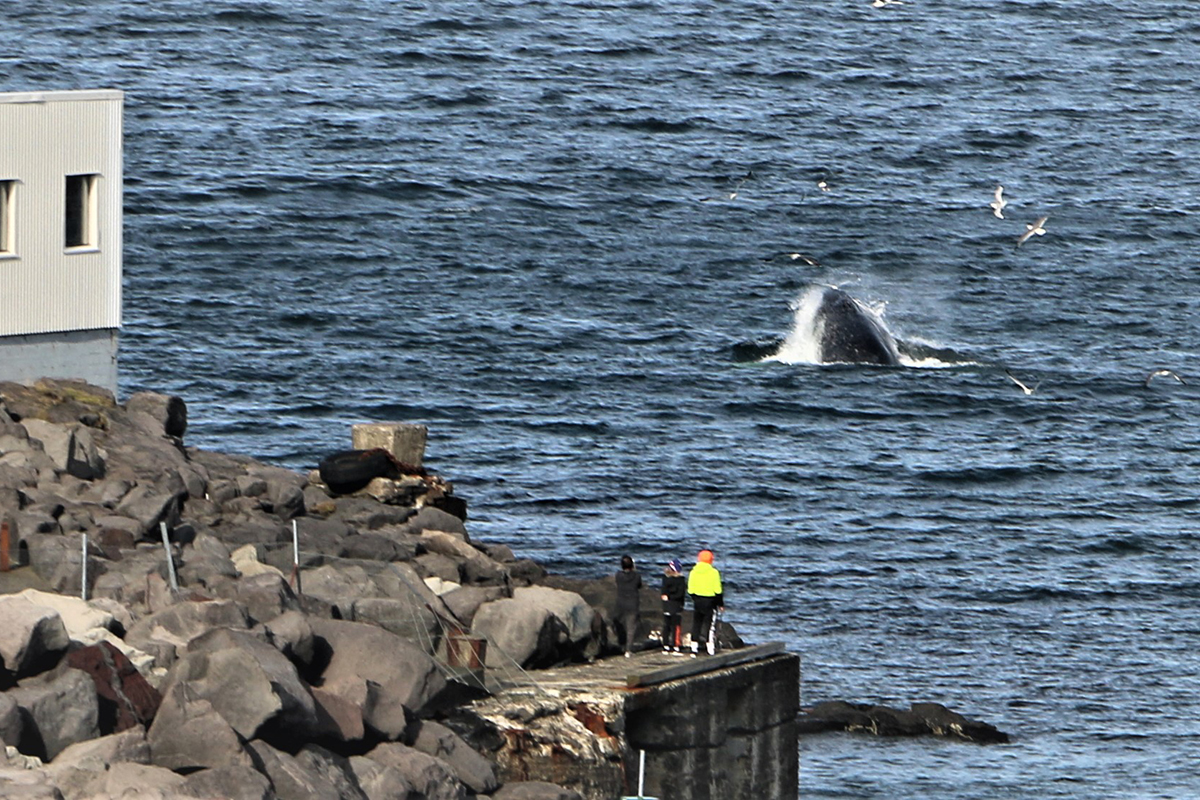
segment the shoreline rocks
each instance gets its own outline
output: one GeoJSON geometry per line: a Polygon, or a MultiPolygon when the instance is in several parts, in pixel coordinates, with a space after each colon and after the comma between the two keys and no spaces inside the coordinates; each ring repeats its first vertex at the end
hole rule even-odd
{"type": "Polygon", "coordinates": [[[825,701],[803,710],[797,717],[799,734],[806,734],[841,731],[866,733],[879,736],[914,736],[933,735],[985,744],[1010,742],[1009,735],[987,723],[969,719],[937,703],[926,702],[912,703],[909,710],[897,709],[879,705],[850,703],[843,701],[825,701]]]}
{"type": "MultiPolygon", "coordinates": [[[[7,524],[14,572],[0,573],[0,736],[7,750],[0,768],[0,794],[72,800],[137,791],[148,797],[361,798],[579,798],[570,788],[532,782],[502,784],[479,731],[453,727],[454,710],[473,690],[453,679],[450,661],[462,665],[462,643],[488,639],[487,660],[532,668],[592,660],[617,653],[603,578],[566,585],[508,549],[472,541],[465,524],[466,504],[443,478],[395,459],[341,454],[339,463],[358,469],[334,492],[315,470],[306,474],[184,445],[188,411],[182,398],[143,392],[120,404],[108,391],[74,380],[42,380],[32,385],[0,383],[0,522],[7,524]]],[[[657,603],[647,600],[646,628],[653,628],[657,603]]]]}

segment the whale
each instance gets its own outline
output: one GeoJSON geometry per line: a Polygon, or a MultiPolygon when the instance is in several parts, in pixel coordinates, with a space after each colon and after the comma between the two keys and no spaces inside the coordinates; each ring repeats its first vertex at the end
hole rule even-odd
{"type": "Polygon", "coordinates": [[[882,321],[872,310],[843,290],[830,286],[823,286],[813,318],[812,335],[817,345],[820,363],[842,363],[899,366],[900,356],[895,340],[882,321]]]}

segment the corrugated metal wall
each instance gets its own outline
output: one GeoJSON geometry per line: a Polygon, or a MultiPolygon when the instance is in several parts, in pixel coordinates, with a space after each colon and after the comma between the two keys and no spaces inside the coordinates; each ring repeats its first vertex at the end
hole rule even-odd
{"type": "Polygon", "coordinates": [[[35,94],[0,94],[0,180],[14,180],[14,257],[0,256],[0,335],[119,328],[121,321],[122,261],[122,138],[123,94],[113,91],[82,91],[35,94]],[[97,174],[97,248],[66,249],[64,240],[66,176],[70,174],[97,174]]]}

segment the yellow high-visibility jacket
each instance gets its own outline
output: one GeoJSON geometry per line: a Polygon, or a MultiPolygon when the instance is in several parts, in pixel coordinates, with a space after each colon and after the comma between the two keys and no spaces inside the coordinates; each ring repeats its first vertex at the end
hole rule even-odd
{"type": "Polygon", "coordinates": [[[713,597],[722,598],[723,590],[720,573],[717,569],[710,564],[703,562],[697,562],[690,572],[688,578],[688,593],[701,597],[713,597]]]}

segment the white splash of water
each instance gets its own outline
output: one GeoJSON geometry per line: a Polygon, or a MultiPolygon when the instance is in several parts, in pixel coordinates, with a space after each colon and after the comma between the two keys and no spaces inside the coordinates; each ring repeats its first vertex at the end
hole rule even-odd
{"type": "MultiPolygon", "coordinates": [[[[788,364],[821,364],[821,342],[823,321],[818,314],[827,286],[813,285],[806,288],[791,305],[793,316],[791,328],[776,352],[761,358],[762,362],[778,362],[788,364]]],[[[909,340],[910,344],[918,344],[917,355],[900,348],[899,361],[902,366],[926,369],[937,369],[954,367],[972,363],[942,358],[943,344],[918,338],[909,340]]],[[[887,306],[885,302],[867,304],[856,300],[864,312],[876,318],[883,327],[888,328],[884,319],[887,306]]]]}
{"type": "Polygon", "coordinates": [[[764,357],[762,361],[776,361],[788,364],[806,363],[813,364],[820,364],[820,337],[818,313],[825,290],[824,286],[810,286],[792,303],[793,317],[792,327],[777,351],[771,355],[764,357]]]}

